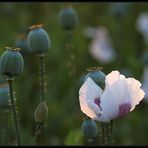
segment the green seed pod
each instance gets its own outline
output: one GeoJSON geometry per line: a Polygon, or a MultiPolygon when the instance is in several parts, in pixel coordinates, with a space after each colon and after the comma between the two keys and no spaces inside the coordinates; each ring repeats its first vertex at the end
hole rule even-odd
{"type": "Polygon", "coordinates": [[[60,11],[59,18],[59,22],[61,26],[64,30],[71,30],[75,29],[78,24],[78,17],[76,12],[73,8],[69,7],[70,8],[66,8],[60,11]]]}
{"type": "Polygon", "coordinates": [[[97,85],[99,85],[100,88],[104,89],[105,85],[105,79],[106,75],[100,70],[103,68],[97,67],[91,67],[93,68],[88,68],[89,73],[87,74],[84,81],[87,80],[88,76],[89,77],[94,80],[97,85]]]}
{"type": "Polygon", "coordinates": [[[45,30],[41,28],[44,25],[34,25],[30,27],[31,30],[28,35],[27,40],[27,45],[28,43],[29,49],[33,52],[38,53],[42,53],[47,52],[47,51],[50,47],[51,46],[51,42],[48,34],[45,30]]]}
{"type": "Polygon", "coordinates": [[[9,89],[8,84],[4,84],[2,85],[1,83],[0,88],[0,108],[5,109],[9,108],[9,89]]]}
{"type": "Polygon", "coordinates": [[[87,140],[89,140],[93,139],[97,136],[98,130],[97,126],[94,120],[90,119],[87,119],[83,121],[81,128],[81,130],[85,138],[87,138],[87,140]]]}
{"type": "Polygon", "coordinates": [[[22,56],[19,52],[19,50],[18,52],[19,48],[7,47],[5,48],[7,49],[2,55],[0,61],[0,70],[3,75],[6,75],[11,77],[13,76],[17,76],[21,74],[19,73],[21,73],[23,69],[24,63],[22,56]]]}
{"type": "Polygon", "coordinates": [[[42,101],[37,107],[34,113],[35,122],[38,123],[44,123],[48,116],[48,109],[47,105],[45,101],[42,101]]]}

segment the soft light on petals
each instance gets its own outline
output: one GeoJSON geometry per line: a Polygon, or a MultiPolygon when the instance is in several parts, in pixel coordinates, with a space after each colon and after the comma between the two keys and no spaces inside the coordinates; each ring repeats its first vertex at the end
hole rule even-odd
{"type": "Polygon", "coordinates": [[[140,87],[141,87],[141,83],[137,80],[133,78],[128,78],[126,79],[129,85],[131,94],[132,104],[131,111],[134,109],[137,104],[139,104],[139,103],[144,97],[145,93],[144,92],[140,87]]]}
{"type": "Polygon", "coordinates": [[[105,84],[106,82],[106,87],[110,85],[111,85],[118,80],[125,79],[125,76],[121,74],[117,71],[113,71],[106,76],[105,84]]]}
{"type": "Polygon", "coordinates": [[[121,105],[126,103],[131,104],[131,96],[129,90],[128,84],[126,80],[124,79],[120,80],[119,80],[114,83],[110,86],[106,87],[106,88],[103,93],[101,97],[101,105],[103,113],[111,120],[118,117],[119,116],[119,112],[120,112],[119,106],[121,106],[121,105]]]}
{"type": "Polygon", "coordinates": [[[97,118],[96,112],[98,112],[98,114],[100,113],[100,109],[101,108],[97,107],[97,111],[94,111],[94,107],[92,106],[97,106],[94,102],[95,98],[100,98],[101,95],[103,91],[89,76],[88,78],[81,87],[79,91],[79,100],[81,109],[83,113],[84,113],[91,118],[97,118]]]}

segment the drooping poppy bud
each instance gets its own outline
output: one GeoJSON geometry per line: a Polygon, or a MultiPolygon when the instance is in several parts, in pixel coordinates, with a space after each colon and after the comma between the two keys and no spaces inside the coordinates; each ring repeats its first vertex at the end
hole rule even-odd
{"type": "Polygon", "coordinates": [[[37,107],[34,113],[34,116],[36,123],[44,123],[48,116],[48,109],[47,105],[45,101],[42,101],[37,107]]]}

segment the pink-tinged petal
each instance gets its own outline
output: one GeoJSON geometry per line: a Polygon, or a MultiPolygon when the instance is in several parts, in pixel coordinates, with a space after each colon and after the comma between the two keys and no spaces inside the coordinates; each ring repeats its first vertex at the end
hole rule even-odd
{"type": "Polygon", "coordinates": [[[128,82],[131,95],[131,110],[129,111],[132,111],[135,107],[135,106],[139,104],[139,103],[144,97],[145,93],[144,92],[140,87],[141,87],[141,83],[137,80],[133,78],[128,78],[127,81],[128,82]]]}
{"type": "Polygon", "coordinates": [[[89,97],[85,98],[94,102],[95,97],[96,98],[100,98],[103,92],[103,91],[89,76],[87,79],[81,87],[79,91],[79,96],[82,92],[82,94],[87,94],[85,95],[89,97]]]}
{"type": "Polygon", "coordinates": [[[119,107],[118,117],[122,117],[126,116],[129,112],[131,108],[131,104],[127,103],[123,103],[125,104],[121,104],[119,107]]]}
{"type": "Polygon", "coordinates": [[[111,85],[117,81],[123,79],[125,79],[125,76],[121,74],[117,71],[113,71],[107,75],[105,80],[106,86],[107,87],[111,85]]]}
{"type": "Polygon", "coordinates": [[[79,99],[81,111],[89,117],[93,119],[93,118],[97,118],[97,115],[96,114],[93,110],[93,109],[88,106],[88,103],[86,98],[87,96],[85,94],[81,94],[79,97],[79,99]]]}
{"type": "Polygon", "coordinates": [[[96,98],[100,97],[103,91],[102,90],[91,78],[88,78],[81,87],[79,91],[79,100],[81,109],[83,113],[84,113],[91,118],[97,117],[96,112],[99,114],[100,110],[98,106],[94,103],[95,98],[96,98]],[[97,106],[97,108],[94,112],[94,108],[90,107],[94,105],[91,104],[93,104],[97,106]]]}
{"type": "Polygon", "coordinates": [[[131,104],[131,96],[129,90],[128,84],[126,80],[124,79],[120,79],[122,80],[119,80],[115,82],[110,86],[106,87],[106,88],[103,93],[100,100],[101,100],[101,104],[100,102],[102,109],[103,113],[105,114],[107,118],[111,120],[117,118],[118,118],[119,114],[119,106],[126,103],[131,104]]]}

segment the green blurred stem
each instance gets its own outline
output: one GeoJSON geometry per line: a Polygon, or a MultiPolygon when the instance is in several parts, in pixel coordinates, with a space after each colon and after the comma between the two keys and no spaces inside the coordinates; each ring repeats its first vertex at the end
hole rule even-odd
{"type": "Polygon", "coordinates": [[[44,74],[45,76],[44,69],[44,53],[40,54],[39,55],[39,67],[40,73],[39,71],[40,75],[40,90],[41,92],[40,97],[40,101],[44,101],[45,99],[45,87],[44,83],[45,85],[44,74]]]}
{"type": "Polygon", "coordinates": [[[113,128],[113,120],[111,120],[110,127],[111,127],[110,130],[110,136],[111,134],[110,139],[110,143],[112,146],[114,141],[113,128]]]}
{"type": "Polygon", "coordinates": [[[105,127],[104,123],[101,122],[102,135],[102,146],[106,145],[105,144],[105,127]]]}
{"type": "Polygon", "coordinates": [[[13,87],[13,79],[14,78],[10,77],[7,79],[9,84],[10,97],[11,101],[11,105],[13,112],[14,119],[14,123],[16,131],[17,145],[20,146],[20,136],[19,132],[18,123],[16,111],[14,98],[13,87]]]}
{"type": "MultiPolygon", "coordinates": [[[[38,54],[39,60],[39,68],[40,84],[40,102],[44,101],[45,99],[45,78],[44,63],[44,55],[45,57],[44,53],[40,53],[42,54],[38,54]]],[[[36,131],[35,136],[37,140],[34,140],[38,142],[34,142],[38,145],[45,145],[46,141],[45,133],[45,129],[44,124],[41,124],[41,125],[37,123],[36,126],[36,131]],[[40,131],[38,135],[36,135],[37,131],[40,131]]]]}
{"type": "Polygon", "coordinates": [[[42,123],[36,123],[36,129],[34,138],[35,144],[36,146],[43,145],[41,144],[41,140],[42,132],[41,134],[42,130],[41,128],[45,125],[42,123]]]}

